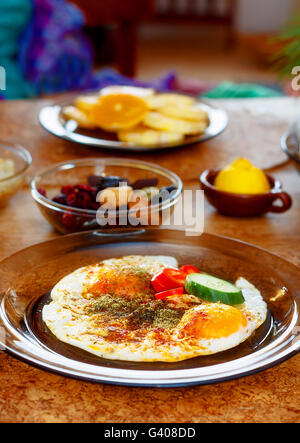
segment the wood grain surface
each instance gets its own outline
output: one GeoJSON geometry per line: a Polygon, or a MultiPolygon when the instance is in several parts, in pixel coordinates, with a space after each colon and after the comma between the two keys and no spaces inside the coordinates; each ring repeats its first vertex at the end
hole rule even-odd
{"type": "MultiPolygon", "coordinates": [[[[118,422],[122,423],[147,422],[300,422],[300,416],[300,354],[267,371],[237,380],[214,385],[164,389],[142,388],[133,388],[83,382],[62,377],[39,370],[17,360],[4,352],[0,352],[0,422],[118,422]]],[[[263,162],[264,158],[270,162],[269,151],[264,152],[264,146],[271,141],[269,131],[274,131],[274,122],[264,133],[244,109],[245,101],[241,104],[239,119],[234,119],[235,127],[230,126],[222,135],[205,143],[174,150],[143,154],[122,153],[103,151],[76,145],[59,139],[43,130],[38,123],[38,110],[50,100],[0,102],[0,143],[20,143],[33,154],[33,164],[27,178],[27,184],[0,213],[0,260],[25,247],[58,236],[42,217],[30,195],[28,184],[31,177],[43,168],[60,161],[83,157],[129,157],[155,162],[176,172],[183,179],[185,188],[199,185],[199,175],[205,168],[217,168],[232,155],[231,130],[235,130],[236,138],[239,133],[239,124],[249,128],[249,135],[242,129],[239,144],[235,138],[236,156],[240,155],[239,146],[246,146],[263,162]]],[[[205,209],[205,231],[241,239],[272,251],[300,266],[300,175],[292,163],[288,162],[270,172],[282,181],[284,189],[293,196],[293,208],[284,214],[272,214],[252,219],[234,219],[220,216],[207,203],[205,209]]],[[[285,130],[291,118],[295,99],[283,98],[280,105],[281,113],[280,131],[285,130]]],[[[272,112],[273,104],[272,99],[256,102],[272,112]]],[[[275,139],[276,151],[280,157],[279,135],[275,139]]],[[[251,105],[255,107],[255,99],[250,99],[251,105]]],[[[235,111],[239,105],[235,100],[234,107],[235,111]]]]}

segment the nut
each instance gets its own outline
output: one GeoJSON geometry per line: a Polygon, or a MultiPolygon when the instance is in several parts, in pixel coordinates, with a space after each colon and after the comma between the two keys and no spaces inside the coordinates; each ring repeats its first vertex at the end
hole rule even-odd
{"type": "Polygon", "coordinates": [[[119,187],[110,187],[105,189],[98,194],[97,199],[101,206],[105,204],[105,208],[110,209],[116,209],[123,206],[127,206],[133,191],[132,187],[128,186],[121,186],[119,187]]]}

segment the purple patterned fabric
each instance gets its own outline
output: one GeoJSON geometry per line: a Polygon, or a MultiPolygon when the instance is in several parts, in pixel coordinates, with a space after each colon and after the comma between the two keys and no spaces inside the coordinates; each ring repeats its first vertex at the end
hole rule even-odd
{"type": "Polygon", "coordinates": [[[31,21],[23,33],[20,40],[19,63],[26,79],[35,85],[38,94],[59,92],[90,87],[93,83],[93,75],[92,68],[93,54],[91,45],[82,30],[84,23],[84,16],[77,7],[64,0],[33,0],[34,8],[34,13],[31,21]]]}
{"type": "Polygon", "coordinates": [[[65,0],[33,0],[34,14],[29,24],[23,33],[20,40],[19,63],[25,77],[35,88],[38,95],[55,93],[72,90],[89,89],[95,89],[116,84],[152,87],[158,90],[171,90],[177,77],[171,72],[151,82],[144,82],[128,78],[111,69],[104,69],[97,72],[93,72],[93,55],[92,46],[82,30],[84,23],[84,17],[79,9],[65,0]]]}
{"type": "Polygon", "coordinates": [[[173,72],[169,72],[159,78],[152,81],[144,82],[136,79],[132,79],[122,75],[114,70],[110,69],[102,69],[94,74],[93,88],[101,88],[112,85],[124,85],[146,87],[150,87],[160,91],[173,89],[173,86],[176,80],[176,74],[173,72]]]}

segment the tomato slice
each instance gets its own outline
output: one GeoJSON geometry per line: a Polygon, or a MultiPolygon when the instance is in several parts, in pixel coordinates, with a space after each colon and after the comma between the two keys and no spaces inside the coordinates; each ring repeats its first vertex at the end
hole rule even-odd
{"type": "Polygon", "coordinates": [[[200,271],[195,267],[191,265],[185,265],[181,267],[180,270],[181,271],[187,274],[196,273],[200,273],[200,271]]]}
{"type": "Polygon", "coordinates": [[[180,287],[184,287],[186,276],[187,274],[179,270],[171,268],[166,268],[157,274],[152,278],[151,283],[156,292],[160,292],[180,287]]]}
{"type": "Polygon", "coordinates": [[[169,290],[155,294],[156,299],[163,299],[167,297],[178,295],[182,295],[184,291],[184,288],[182,287],[178,288],[177,288],[170,290],[169,290]]]}

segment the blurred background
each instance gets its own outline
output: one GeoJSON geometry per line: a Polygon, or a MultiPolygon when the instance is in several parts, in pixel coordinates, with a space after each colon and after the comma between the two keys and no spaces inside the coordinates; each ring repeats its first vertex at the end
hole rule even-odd
{"type": "Polygon", "coordinates": [[[6,70],[6,89],[0,91],[0,96],[5,99],[26,98],[74,90],[92,89],[116,83],[152,85],[161,90],[177,90],[210,97],[239,97],[289,95],[296,92],[290,89],[290,68],[300,63],[300,19],[300,0],[88,0],[0,0],[0,65],[6,70]]]}

